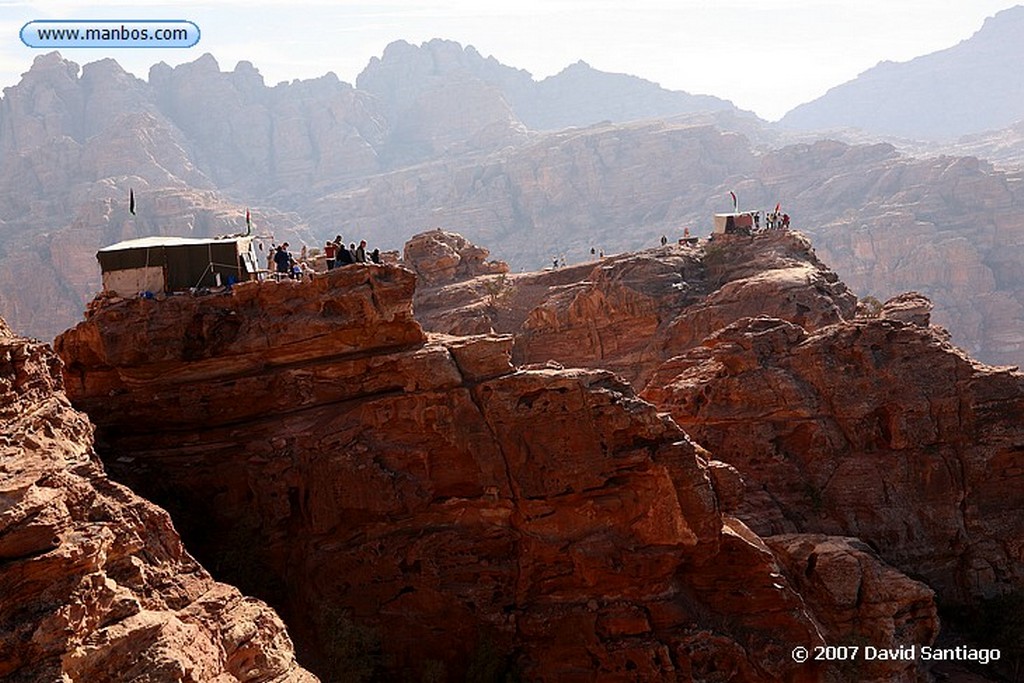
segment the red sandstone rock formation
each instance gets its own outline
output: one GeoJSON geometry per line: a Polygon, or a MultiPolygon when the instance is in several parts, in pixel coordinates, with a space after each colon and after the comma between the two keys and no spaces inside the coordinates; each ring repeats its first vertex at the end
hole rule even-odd
{"type": "Polygon", "coordinates": [[[883,300],[904,290],[919,290],[936,303],[935,320],[952,331],[955,340],[974,355],[995,363],[1020,363],[1024,347],[1024,304],[1019,266],[1024,242],[1024,192],[1019,171],[994,169],[989,163],[971,157],[904,158],[890,145],[848,145],[833,141],[786,146],[756,155],[747,139],[721,127],[659,122],[597,127],[550,134],[512,150],[484,158],[448,158],[410,169],[401,169],[322,198],[309,211],[314,223],[329,222],[340,216],[377,220],[391,240],[405,240],[409,226],[443,225],[487,246],[517,270],[538,268],[563,253],[571,264],[587,259],[592,245],[609,253],[655,243],[662,233],[676,238],[686,225],[696,234],[707,234],[712,212],[726,209],[729,191],[736,190],[744,206],[770,209],[780,200],[797,228],[813,236],[819,253],[856,292],[883,300]]]}
{"type": "Polygon", "coordinates": [[[460,235],[438,229],[415,235],[405,244],[402,263],[417,274],[420,287],[438,286],[482,275],[500,275],[508,272],[508,265],[503,262],[486,260],[490,254],[487,249],[473,244],[460,235]]]}
{"type": "MultiPolygon", "coordinates": [[[[612,369],[641,388],[660,362],[698,344],[707,336],[744,316],[773,315],[814,329],[853,317],[857,301],[835,274],[818,260],[808,241],[798,233],[777,231],[753,237],[722,236],[694,247],[673,245],[637,253],[620,254],[582,264],[534,273],[451,282],[431,277],[416,291],[416,316],[429,330],[458,334],[497,331],[514,335],[513,360],[522,364],[556,361],[566,365],[612,369]]],[[[414,240],[415,251],[421,250],[421,240],[414,240]]]]}
{"type": "MultiPolygon", "coordinates": [[[[97,422],[105,456],[118,476],[169,507],[200,558],[238,576],[276,600],[306,655],[328,678],[366,671],[423,678],[516,668],[529,680],[704,680],[715,674],[743,681],[818,680],[821,667],[794,663],[789,653],[795,644],[821,644],[821,625],[842,621],[810,611],[771,549],[739,521],[722,516],[708,476],[705,452],[610,372],[598,370],[514,370],[509,363],[512,340],[506,336],[426,336],[412,317],[413,274],[398,267],[357,266],[332,271],[311,281],[237,285],[230,294],[98,305],[87,320],[58,339],[71,395],[97,422]]],[[[906,599],[867,599],[874,620],[921,622],[913,636],[930,637],[925,595],[916,587],[905,590],[906,599]],[[915,617],[899,617],[913,604],[915,617]]],[[[866,575],[883,576],[890,571],[865,553],[860,565],[866,575]]],[[[839,578],[823,574],[811,583],[824,592],[839,578]]],[[[884,642],[903,642],[901,632],[878,634],[884,642]]]]}
{"type": "Polygon", "coordinates": [[[880,561],[873,550],[859,539],[796,534],[771,536],[764,539],[804,599],[821,619],[823,634],[829,644],[859,646],[860,650],[842,662],[846,679],[860,681],[914,681],[922,678],[915,661],[868,659],[863,650],[868,645],[875,648],[895,648],[901,641],[919,645],[933,642],[939,631],[939,622],[934,601],[934,592],[924,584],[913,580],[880,561]]]}
{"type": "Polygon", "coordinates": [[[907,292],[892,298],[884,303],[878,313],[878,318],[902,321],[928,328],[930,321],[930,315],[933,308],[932,302],[922,295],[916,292],[907,292]]]}
{"type": "MultiPolygon", "coordinates": [[[[578,306],[580,290],[613,301],[608,283],[585,281],[593,265],[513,277],[507,298],[497,306],[481,306],[481,279],[425,290],[417,295],[417,312],[438,329],[476,320],[516,335],[516,355],[528,347],[525,320],[549,320],[549,343],[533,346],[544,354],[530,360],[613,367],[634,381],[648,381],[643,396],[666,409],[715,455],[708,469],[721,505],[771,540],[776,533],[813,532],[862,537],[898,568],[925,579],[947,601],[968,604],[1021,586],[1021,573],[1013,549],[1024,531],[1017,520],[1023,501],[1010,483],[1016,476],[1012,455],[1020,438],[1015,429],[1022,405],[1020,374],[979,365],[948,345],[948,332],[928,327],[932,302],[917,293],[899,295],[872,312],[879,320],[849,320],[854,299],[812,255],[799,236],[777,234],[758,239],[727,240],[693,252],[694,290],[690,299],[665,297],[645,307],[578,306]],[[648,349],[658,340],[664,353],[691,348],[653,373],[643,373],[644,357],[627,349],[648,349]],[[580,340],[617,324],[621,327],[608,354],[580,340]],[[790,320],[743,317],[775,309],[790,320]]],[[[627,261],[634,269],[631,293],[668,291],[680,263],[680,251],[673,247],[643,254],[629,255],[603,266],[609,271],[627,261]]],[[[905,608],[916,615],[911,595],[928,593],[921,588],[899,592],[905,608]]],[[[917,633],[937,632],[933,610],[917,633]]],[[[859,637],[847,629],[825,630],[832,638],[859,637]]],[[[870,675],[897,675],[883,666],[870,675]]],[[[789,565],[789,576],[800,576],[798,563],[789,565]]]]}
{"type": "Polygon", "coordinates": [[[236,681],[293,682],[317,680],[296,664],[289,636],[277,615],[263,603],[240,594],[236,588],[216,582],[185,551],[167,513],[107,479],[92,447],[92,427],[87,418],[72,408],[63,392],[59,361],[47,346],[16,337],[0,322],[0,506],[0,679],[13,682],[66,681],[236,681]]]}
{"type": "Polygon", "coordinates": [[[705,341],[704,345],[666,362],[653,377],[642,395],[667,410],[695,438],[738,472],[744,483],[738,487],[728,470],[719,468],[718,475],[732,481],[728,509],[762,535],[809,532],[855,536],[871,544],[887,562],[922,579],[947,601],[965,603],[1021,587],[1024,573],[1017,549],[1024,535],[1019,454],[1024,435],[1019,423],[1024,405],[1024,376],[1012,369],[981,365],[948,344],[944,331],[891,319],[849,321],[810,333],[796,325],[769,317],[738,321],[705,341]]]}

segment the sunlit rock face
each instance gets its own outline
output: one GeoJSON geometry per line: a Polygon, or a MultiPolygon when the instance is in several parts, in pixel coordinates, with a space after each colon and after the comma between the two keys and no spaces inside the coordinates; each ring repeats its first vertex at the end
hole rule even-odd
{"type": "MultiPolygon", "coordinates": [[[[813,330],[854,316],[857,299],[828,267],[817,258],[808,240],[798,233],[778,231],[756,236],[721,236],[689,245],[671,244],[639,252],[618,254],[534,273],[485,275],[448,282],[432,277],[416,290],[415,313],[428,330],[456,334],[495,331],[514,335],[513,360],[526,364],[553,361],[567,365],[612,369],[641,389],[657,365],[678,353],[698,345],[706,336],[745,316],[772,315],[789,320],[813,330]]],[[[420,251],[420,238],[413,238],[406,250],[420,251]]]]}
{"type": "Polygon", "coordinates": [[[93,449],[93,428],[86,416],[72,408],[64,393],[59,361],[47,345],[14,336],[0,319],[0,571],[3,600],[0,606],[0,678],[9,681],[74,680],[138,680],[311,682],[317,679],[297,665],[289,636],[275,611],[231,586],[216,582],[185,550],[166,512],[108,479],[93,449]]]}
{"type": "MultiPolygon", "coordinates": [[[[1015,549],[1023,532],[1019,512],[1024,501],[1015,483],[1019,478],[1020,417],[1024,408],[1024,378],[1017,370],[981,365],[948,343],[944,330],[922,326],[920,314],[907,322],[888,305],[880,318],[849,321],[810,332],[789,322],[763,316],[738,321],[658,369],[642,395],[668,411],[693,437],[741,474],[743,496],[734,495],[726,508],[762,535],[808,532],[855,536],[871,544],[887,562],[927,582],[944,600],[963,604],[1021,587],[1022,575],[1015,549]]],[[[908,297],[899,303],[913,301],[926,310],[920,297],[908,297]]]]}
{"type": "MultiPolygon", "coordinates": [[[[537,680],[635,675],[650,681],[700,678],[726,667],[743,680],[817,680],[820,667],[796,664],[788,654],[791,642],[820,643],[825,618],[807,607],[772,551],[739,520],[722,516],[703,449],[608,370],[543,368],[517,371],[510,363],[513,338],[497,334],[460,337],[426,334],[412,316],[414,274],[397,266],[347,266],[304,282],[244,284],[223,295],[97,302],[86,321],[58,338],[72,397],[97,420],[103,453],[120,478],[168,506],[198,556],[279,606],[311,667],[328,679],[360,670],[418,676],[434,670],[458,677],[487,664],[537,680]]],[[[864,566],[883,573],[882,561],[871,557],[864,566]]],[[[907,600],[924,600],[923,591],[907,591],[907,600]]]]}

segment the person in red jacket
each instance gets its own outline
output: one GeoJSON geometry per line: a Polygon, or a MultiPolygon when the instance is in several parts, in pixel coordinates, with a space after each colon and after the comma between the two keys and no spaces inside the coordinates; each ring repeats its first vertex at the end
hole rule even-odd
{"type": "Polygon", "coordinates": [[[335,261],[337,246],[332,242],[328,240],[325,244],[324,251],[326,258],[326,266],[328,271],[333,270],[335,266],[335,261]]]}

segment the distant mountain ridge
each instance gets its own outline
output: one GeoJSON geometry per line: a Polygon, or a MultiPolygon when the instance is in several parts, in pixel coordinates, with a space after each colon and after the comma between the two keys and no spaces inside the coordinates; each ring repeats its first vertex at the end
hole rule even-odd
{"type": "MultiPolygon", "coordinates": [[[[257,229],[294,242],[317,243],[305,229],[310,207],[324,195],[363,184],[367,178],[442,156],[465,158],[525,144],[538,135],[528,127],[587,125],[597,120],[652,117],[707,108],[712,115],[745,116],[721,100],[665,91],[652,83],[630,76],[602,73],[580,64],[538,84],[529,75],[450,41],[435,40],[418,47],[398,41],[367,66],[356,89],[330,72],[319,78],[267,86],[257,69],[246,60],[224,72],[211,54],[173,68],[160,62],[151,68],[147,82],[128,73],[112,58],[81,66],[54,52],[38,56],[18,84],[5,88],[0,103],[0,313],[20,332],[48,339],[74,321],[100,285],[94,255],[98,248],[123,239],[160,234],[207,236],[240,230],[246,204],[253,208],[257,229]],[[139,201],[139,216],[130,216],[122,200],[133,188],[139,201]]],[[[332,235],[346,223],[344,217],[317,224],[332,235]]]]}
{"type": "Polygon", "coordinates": [[[1005,128],[1024,118],[1024,5],[1002,11],[988,19],[977,33],[955,46],[902,63],[883,62],[851,81],[831,89],[822,97],[797,107],[785,115],[779,124],[785,128],[806,130],[851,127],[877,134],[929,139],[955,138],[964,135],[1005,128]]]}
{"type": "Polygon", "coordinates": [[[740,111],[730,102],[713,96],[666,90],[657,84],[632,75],[599,71],[583,61],[576,62],[553,76],[537,81],[527,71],[503,65],[493,57],[484,58],[473,46],[462,47],[457,42],[435,39],[416,47],[404,41],[397,41],[388,45],[381,58],[374,57],[356,80],[358,89],[374,94],[394,108],[408,107],[424,92],[454,81],[475,81],[493,88],[504,98],[515,117],[531,130],[556,130],[572,126],[585,126],[603,121],[620,122],[701,112],[726,111],[736,113],[740,111]]]}
{"type": "Polygon", "coordinates": [[[812,233],[824,256],[860,294],[884,298],[914,288],[935,300],[935,321],[950,327],[955,341],[990,363],[1024,363],[1024,278],[1019,267],[1024,241],[1024,185],[1018,172],[955,156],[937,159],[903,157],[890,145],[846,145],[812,139],[794,146],[772,126],[735,108],[622,123],[585,123],[587,116],[644,116],[657,108],[612,112],[610,107],[640,106],[643,96],[575,99],[564,94],[591,78],[606,84],[602,92],[646,91],[654,101],[675,95],[634,77],[601,74],[580,63],[543,81],[448,41],[432,41],[419,47],[396,42],[361,74],[356,88],[331,75],[269,87],[248,61],[224,72],[211,55],[174,68],[158,63],[146,82],[126,73],[111,59],[80,67],[55,53],[39,56],[20,84],[5,89],[0,105],[0,312],[20,333],[49,338],[73,323],[100,286],[96,250],[123,239],[153,235],[209,236],[244,231],[246,208],[251,208],[256,232],[267,240],[315,247],[338,234],[385,249],[398,249],[411,234],[439,227],[458,230],[519,270],[549,265],[555,256],[584,261],[594,248],[607,254],[640,248],[688,227],[697,235],[709,229],[710,214],[730,207],[729,192],[736,191],[742,209],[769,208],[781,201],[797,228],[812,233]],[[576,101],[580,118],[555,133],[527,125],[544,99],[566,117],[576,101]],[[128,190],[138,198],[138,215],[128,214],[128,190]]]}

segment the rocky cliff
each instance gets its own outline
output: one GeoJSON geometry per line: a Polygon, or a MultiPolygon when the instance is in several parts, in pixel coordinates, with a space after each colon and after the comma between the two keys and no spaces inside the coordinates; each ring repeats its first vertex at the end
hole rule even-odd
{"type": "MultiPolygon", "coordinates": [[[[257,232],[315,247],[338,233],[385,249],[397,249],[413,234],[442,224],[492,249],[515,272],[535,269],[559,257],[576,264],[589,259],[591,248],[610,254],[656,244],[662,234],[675,238],[683,227],[706,234],[711,213],[729,208],[728,192],[738,192],[742,208],[770,208],[780,201],[799,228],[813,235],[821,253],[858,293],[884,299],[907,289],[920,290],[936,303],[935,319],[952,331],[955,341],[986,362],[1020,364],[1024,356],[1021,291],[1021,175],[966,156],[906,157],[889,145],[785,144],[786,138],[730,108],[658,121],[610,123],[544,133],[524,129],[529,101],[542,108],[544,83],[559,92],[598,91],[595,83],[630,96],[603,98],[608,107],[623,100],[640,108],[620,115],[650,118],[670,94],[635,79],[598,73],[580,64],[538,84],[526,74],[451,42],[433,41],[419,47],[397,43],[365,69],[356,89],[330,75],[268,88],[253,65],[243,62],[224,72],[210,56],[173,68],[157,64],[143,83],[107,60],[80,68],[54,54],[42,56],[0,103],[0,313],[19,331],[47,338],[72,323],[99,286],[94,251],[119,239],[154,234],[213,235],[242,229],[245,203],[253,207],[257,232]],[[139,199],[139,216],[128,215],[126,197],[132,187],[139,199]]],[[[592,105],[568,94],[551,106],[576,126],[591,122],[592,105]]],[[[966,142],[954,150],[1000,153],[1015,140],[1012,131],[995,142],[966,142]]]]}
{"type": "Polygon", "coordinates": [[[342,220],[345,226],[372,230],[373,238],[402,245],[412,233],[440,226],[459,232],[476,243],[487,245],[516,271],[533,270],[564,256],[571,263],[585,259],[592,247],[611,253],[653,245],[662,234],[678,235],[685,224],[703,232],[723,196],[728,203],[728,190],[717,192],[728,179],[756,176],[761,162],[747,139],[738,133],[720,130],[702,118],[698,121],[603,124],[533,136],[520,145],[473,156],[441,157],[412,168],[401,168],[319,198],[309,209],[314,223],[342,220]]]}
{"type": "MultiPolygon", "coordinates": [[[[948,332],[931,324],[932,303],[919,293],[905,293],[883,304],[853,306],[853,297],[815,257],[804,237],[787,232],[770,232],[756,237],[722,238],[689,246],[668,246],[536,274],[472,277],[424,289],[417,297],[417,312],[432,329],[493,328],[515,336],[514,356],[531,362],[612,367],[644,389],[640,395],[666,411],[715,457],[708,466],[722,510],[741,519],[776,551],[786,547],[810,573],[834,542],[787,538],[791,533],[855,537],[899,569],[926,582],[946,605],[976,607],[997,596],[1019,593],[1023,582],[1016,550],[1024,532],[1018,517],[1024,501],[1017,492],[1024,378],[1015,368],[982,365],[949,343],[948,332]]],[[[851,567],[858,563],[844,558],[835,567],[851,567]]]]}
{"type": "Polygon", "coordinates": [[[537,268],[564,256],[569,264],[589,260],[592,248],[611,254],[656,244],[663,233],[675,241],[684,226],[703,236],[710,230],[710,214],[726,209],[730,190],[740,194],[742,206],[770,209],[778,202],[794,219],[794,225],[813,237],[821,254],[856,292],[883,300],[909,289],[921,291],[936,303],[935,320],[952,331],[955,341],[989,363],[1019,364],[1024,356],[1020,235],[1024,232],[1024,188],[1019,171],[1001,171],[973,157],[939,157],[922,160],[902,156],[890,145],[848,145],[831,141],[794,145],[757,154],[744,137],[712,127],[681,124],[637,124],[629,126],[607,126],[554,134],[508,154],[481,160],[450,160],[372,180],[365,188],[332,194],[320,201],[313,212],[323,220],[344,215],[355,225],[379,220],[381,239],[405,239],[402,228],[445,225],[490,248],[516,272],[537,268]]]}
{"type": "Polygon", "coordinates": [[[214,580],[185,550],[166,512],[108,479],[92,447],[93,428],[86,416],[72,408],[64,393],[59,361],[48,346],[17,337],[0,320],[0,510],[0,679],[13,682],[68,681],[313,682],[315,678],[296,664],[290,639],[277,615],[262,602],[241,595],[237,589],[214,580]]]}
{"type": "Polygon", "coordinates": [[[818,215],[818,223],[806,227],[822,256],[856,292],[884,300],[906,290],[919,290],[935,302],[935,321],[952,331],[954,342],[988,363],[1019,364],[1022,348],[1020,264],[1023,258],[1016,235],[1024,234],[1024,220],[1019,210],[1024,198],[1021,173],[995,170],[986,162],[970,157],[938,157],[921,161],[898,156],[888,145],[850,146],[829,142],[789,147],[767,155],[762,162],[762,183],[755,186],[753,201],[760,203],[772,196],[785,197],[791,214],[800,217],[798,226],[804,230],[804,215],[818,215]]]}
{"type": "Polygon", "coordinates": [[[266,86],[257,69],[249,62],[239,62],[231,72],[223,72],[212,55],[206,54],[193,62],[172,68],[162,63],[151,68],[148,81],[150,96],[169,124],[186,136],[192,161],[224,190],[232,194],[259,198],[259,205],[271,205],[286,210],[293,207],[297,197],[343,184],[348,178],[373,174],[382,168],[378,151],[391,127],[374,98],[341,81],[332,72],[316,79],[266,86]]]}
{"type": "MultiPolygon", "coordinates": [[[[775,231],[753,238],[725,236],[615,255],[529,274],[452,273],[447,279],[427,278],[416,291],[415,314],[430,331],[454,334],[497,332],[514,335],[513,360],[522,364],[556,361],[567,365],[611,369],[641,388],[661,362],[699,344],[705,337],[741,318],[766,314],[791,321],[813,330],[853,317],[857,299],[817,257],[808,240],[797,232],[775,231]]],[[[446,253],[427,247],[443,238],[453,242],[463,237],[433,230],[413,237],[405,248],[405,262],[416,272],[435,273],[448,261],[446,253]]]]}
{"type": "MultiPolygon", "coordinates": [[[[938,626],[932,591],[884,564],[872,550],[849,539],[793,536],[768,545],[739,520],[723,513],[709,454],[606,369],[513,368],[511,336],[492,335],[453,337],[426,334],[412,316],[414,275],[401,267],[367,265],[342,268],[304,282],[246,283],[223,295],[97,302],[84,322],[58,339],[70,394],[97,422],[102,454],[118,477],[168,507],[198,557],[278,604],[306,660],[327,678],[379,675],[442,679],[518,673],[528,680],[702,680],[721,673],[744,681],[817,680],[826,673],[818,665],[793,662],[791,647],[857,637],[891,645],[932,641],[938,626]],[[806,568],[807,548],[820,548],[824,572],[806,568]],[[855,601],[848,589],[854,576],[861,587],[855,601]]],[[[870,668],[877,680],[917,680],[913,662],[870,668]]]]}
{"type": "Polygon", "coordinates": [[[950,345],[943,331],[883,313],[879,319],[860,319],[811,332],[791,323],[766,317],[740,320],[705,341],[702,346],[664,363],[642,394],[666,410],[699,441],[742,474],[744,501],[724,507],[765,535],[802,531],[855,536],[869,543],[895,566],[925,580],[947,603],[967,603],[1019,588],[1024,578],[1016,547],[1022,536],[1019,451],[1024,435],[1019,426],[1024,403],[1024,377],[1013,369],[980,365],[950,345]]]}

